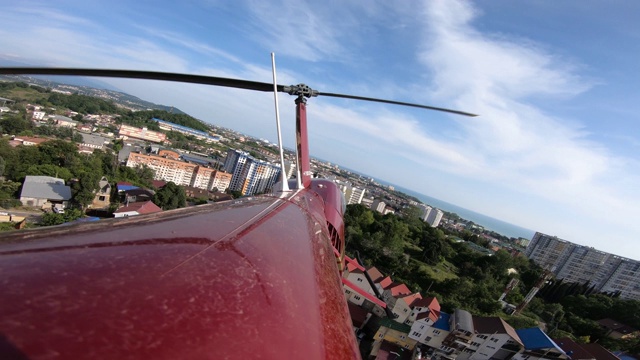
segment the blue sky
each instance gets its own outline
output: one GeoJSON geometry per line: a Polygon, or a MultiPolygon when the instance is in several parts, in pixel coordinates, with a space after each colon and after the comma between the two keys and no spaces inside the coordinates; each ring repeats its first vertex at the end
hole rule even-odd
{"type": "MultiPolygon", "coordinates": [[[[475,119],[407,108],[325,98],[311,99],[309,106],[312,155],[517,225],[640,260],[640,172],[638,152],[640,148],[640,68],[636,65],[640,47],[640,25],[634,15],[640,13],[640,3],[625,1],[439,1],[329,1],[321,5],[308,1],[194,1],[178,2],[91,1],[21,2],[4,5],[0,17],[0,59],[36,65],[140,69],[214,75],[271,82],[270,53],[275,51],[280,84],[305,83],[321,91],[346,93],[457,108],[482,115],[475,119]]],[[[271,94],[146,81],[109,80],[110,84],[147,100],[177,107],[200,119],[272,141],[276,138],[271,94]]],[[[285,144],[292,147],[294,126],[293,98],[279,95],[285,144]]]]}

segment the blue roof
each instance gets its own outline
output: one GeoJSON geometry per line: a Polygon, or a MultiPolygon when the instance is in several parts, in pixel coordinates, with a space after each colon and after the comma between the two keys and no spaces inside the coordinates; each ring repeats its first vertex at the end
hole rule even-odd
{"type": "Polygon", "coordinates": [[[524,345],[526,350],[533,350],[554,348],[558,350],[559,352],[564,353],[564,352],[552,339],[548,337],[546,333],[537,327],[532,327],[534,328],[520,329],[515,330],[522,341],[524,345]]]}
{"type": "Polygon", "coordinates": [[[139,187],[132,185],[127,185],[119,184],[117,185],[117,189],[120,193],[120,191],[126,191],[136,189],[140,188],[139,187]]]}
{"type": "Polygon", "coordinates": [[[450,315],[446,313],[442,312],[440,314],[439,320],[434,323],[433,327],[441,330],[450,331],[449,321],[450,317],[450,315]]]}
{"type": "Polygon", "coordinates": [[[186,132],[199,135],[208,138],[216,140],[220,140],[220,136],[211,137],[208,133],[188,127],[173,123],[161,119],[155,118],[151,119],[159,123],[164,124],[173,128],[173,129],[177,129],[186,132]]]}

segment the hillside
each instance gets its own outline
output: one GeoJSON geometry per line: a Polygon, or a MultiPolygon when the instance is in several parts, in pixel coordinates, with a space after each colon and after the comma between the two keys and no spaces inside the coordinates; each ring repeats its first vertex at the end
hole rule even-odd
{"type": "Polygon", "coordinates": [[[156,104],[139,98],[135,96],[122,92],[108,89],[98,88],[80,85],[73,85],[60,83],[39,77],[25,76],[20,75],[18,76],[0,76],[0,81],[19,82],[24,82],[30,84],[34,84],[46,88],[59,91],[67,92],[71,94],[77,93],[77,94],[90,96],[112,101],[119,106],[135,111],[142,110],[161,110],[176,114],[181,114],[186,115],[186,113],[177,108],[170,106],[156,104]]]}

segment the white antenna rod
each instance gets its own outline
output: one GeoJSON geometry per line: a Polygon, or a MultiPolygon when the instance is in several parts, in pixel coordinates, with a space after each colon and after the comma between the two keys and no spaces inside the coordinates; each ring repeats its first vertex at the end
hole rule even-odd
{"type": "Polygon", "coordinates": [[[280,118],[278,101],[276,72],[275,59],[275,55],[272,51],[271,55],[274,92],[275,109],[277,130],[279,151],[280,153],[281,177],[281,187],[275,190],[282,192],[289,191],[288,183],[288,179],[286,177],[283,149],[282,138],[281,133],[280,118]]]}

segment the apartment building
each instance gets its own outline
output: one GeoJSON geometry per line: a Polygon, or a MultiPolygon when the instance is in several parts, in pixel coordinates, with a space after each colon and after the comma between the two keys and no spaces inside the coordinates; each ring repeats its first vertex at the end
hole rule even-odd
{"type": "Polygon", "coordinates": [[[640,284],[637,280],[640,276],[640,262],[608,253],[589,247],[580,245],[552,236],[537,232],[534,236],[526,249],[525,254],[539,265],[551,272],[559,279],[569,282],[584,283],[588,282],[593,285],[598,292],[619,292],[621,298],[628,299],[640,300],[640,284]]]}
{"type": "Polygon", "coordinates": [[[129,125],[122,124],[119,128],[119,137],[124,139],[129,138],[133,138],[152,142],[159,143],[163,143],[166,139],[166,135],[163,133],[149,130],[145,127],[141,128],[134,127],[129,125]]]}
{"type": "Polygon", "coordinates": [[[228,188],[234,191],[239,191],[244,195],[251,195],[264,192],[270,190],[277,181],[281,171],[280,166],[256,159],[245,152],[237,150],[229,149],[227,155],[223,168],[224,171],[233,174],[228,188]]]}
{"type": "Polygon", "coordinates": [[[209,191],[216,187],[220,191],[224,191],[229,185],[231,174],[198,165],[176,160],[171,157],[164,157],[130,152],[127,161],[127,167],[135,167],[145,165],[154,170],[154,180],[171,181],[178,185],[187,186],[208,190],[209,191]]]}

